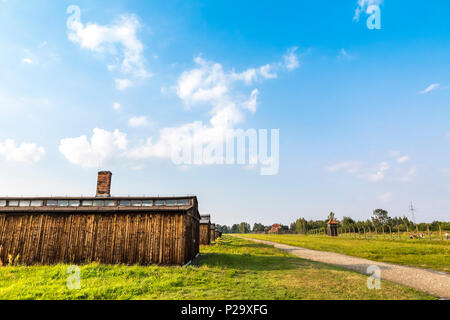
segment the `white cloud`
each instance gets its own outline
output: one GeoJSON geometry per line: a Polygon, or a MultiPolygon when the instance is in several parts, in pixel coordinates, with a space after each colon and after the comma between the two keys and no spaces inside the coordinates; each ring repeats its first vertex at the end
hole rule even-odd
{"type": "MultiPolygon", "coordinates": [[[[100,25],[93,23],[87,23],[85,26],[81,21],[73,20],[69,20],[68,25],[69,30],[68,35],[69,40],[80,45],[80,47],[98,53],[106,53],[112,56],[113,63],[108,65],[108,69],[112,71],[119,67],[122,73],[131,75],[135,77],[143,79],[151,77],[151,73],[148,72],[145,67],[145,60],[143,54],[144,48],[143,44],[138,38],[137,34],[141,25],[138,19],[132,15],[123,15],[116,21],[109,25],[100,25]]],[[[128,87],[119,85],[117,89],[122,90],[128,87]]]]}
{"type": "Polygon", "coordinates": [[[257,109],[258,102],[257,100],[259,95],[259,91],[258,89],[254,89],[251,94],[250,98],[245,102],[243,103],[243,107],[253,113],[255,113],[257,109]]]}
{"type": "Polygon", "coordinates": [[[17,145],[15,141],[11,139],[8,139],[4,142],[0,142],[0,156],[4,158],[8,161],[20,162],[29,163],[35,163],[40,161],[45,154],[44,148],[31,143],[24,143],[17,145]]]}
{"type": "MultiPolygon", "coordinates": [[[[210,146],[222,142],[228,130],[245,120],[245,112],[257,112],[259,90],[251,85],[267,79],[273,79],[277,77],[277,72],[286,69],[282,63],[267,64],[257,68],[250,68],[238,73],[233,69],[226,71],[220,63],[212,62],[199,57],[194,59],[195,67],[182,73],[179,77],[174,89],[178,97],[188,109],[196,107],[207,107],[209,111],[209,124],[202,121],[195,121],[175,127],[164,128],[159,130],[159,139],[149,138],[144,144],[140,143],[130,148],[126,147],[128,142],[125,135],[116,130],[114,134],[100,129],[95,129],[90,144],[86,136],[72,139],[65,139],[61,141],[60,150],[71,163],[90,167],[109,161],[113,158],[120,158],[122,163],[130,162],[135,167],[142,167],[135,163],[154,157],[161,158],[171,158],[174,150],[182,148],[189,148],[193,149],[197,146],[210,146]],[[100,140],[107,145],[114,145],[116,136],[121,138],[123,148],[109,148],[110,152],[104,152],[100,157],[98,150],[104,150],[100,143],[93,144],[99,137],[110,137],[100,140]]],[[[144,117],[137,117],[130,119],[129,124],[134,127],[148,124],[148,120],[144,117]]]]}
{"type": "Polygon", "coordinates": [[[354,56],[350,54],[343,48],[339,51],[339,54],[337,56],[338,59],[343,60],[353,60],[354,58],[354,56]]]}
{"type": "Polygon", "coordinates": [[[121,104],[116,102],[116,103],[113,104],[113,109],[117,111],[121,109],[121,104]]]}
{"type": "Polygon", "coordinates": [[[368,7],[369,7],[372,5],[381,5],[383,2],[383,0],[358,0],[357,2],[357,6],[353,19],[355,21],[359,21],[361,13],[366,11],[368,7]]]}
{"type": "Polygon", "coordinates": [[[115,79],[115,85],[117,90],[122,91],[132,86],[133,86],[133,82],[131,80],[127,79],[115,79]]]}
{"type": "Polygon", "coordinates": [[[298,47],[293,47],[289,49],[286,55],[284,55],[284,62],[287,69],[291,71],[296,69],[300,67],[300,63],[297,55],[296,52],[298,49],[298,47]]]}
{"type": "Polygon", "coordinates": [[[32,59],[28,58],[23,58],[22,61],[22,63],[27,64],[33,64],[33,63],[32,59]]]}
{"type": "Polygon", "coordinates": [[[398,158],[397,157],[397,161],[400,165],[401,164],[408,162],[410,159],[410,157],[406,155],[398,158]]]}
{"type": "Polygon", "coordinates": [[[389,164],[387,162],[383,162],[376,168],[375,172],[363,173],[359,175],[359,177],[364,178],[372,182],[378,182],[385,179],[385,172],[389,170],[390,168],[389,164]]]}
{"type": "Polygon", "coordinates": [[[127,149],[127,138],[125,134],[117,130],[110,132],[97,128],[93,130],[93,135],[89,141],[85,135],[75,138],[62,139],[60,142],[59,150],[66,158],[70,163],[84,167],[99,167],[113,163],[116,158],[123,156],[127,149]]]}
{"type": "Polygon", "coordinates": [[[128,124],[132,127],[142,127],[150,125],[150,124],[146,116],[141,116],[139,117],[133,117],[129,119],[128,124]]]}
{"type": "Polygon", "coordinates": [[[413,167],[414,168],[410,168],[406,173],[407,174],[403,174],[398,180],[402,182],[413,182],[416,174],[417,172],[417,168],[413,167]]]}
{"type": "MultiPolygon", "coordinates": [[[[239,73],[233,70],[226,72],[221,64],[205,60],[201,57],[196,57],[194,61],[198,67],[182,73],[178,80],[176,88],[177,95],[185,104],[188,107],[201,104],[207,104],[215,108],[227,105],[232,105],[239,108],[249,101],[242,99],[242,93],[236,88],[243,84],[247,86],[268,79],[275,79],[278,75],[277,73],[284,64],[280,63],[267,64],[257,68],[250,68],[239,73]]],[[[295,54],[295,50],[289,50],[286,56],[290,62],[285,67],[291,70],[298,66],[298,59],[295,54]]],[[[250,99],[254,99],[259,92],[254,89],[250,95],[250,99]]]]}
{"type": "Polygon", "coordinates": [[[437,89],[438,87],[439,89],[440,84],[437,83],[429,85],[426,89],[425,89],[421,91],[420,90],[420,94],[426,94],[431,92],[432,91],[437,89]]]}
{"type": "Polygon", "coordinates": [[[417,172],[416,167],[405,168],[403,165],[412,159],[407,155],[401,156],[401,151],[389,151],[389,157],[393,159],[390,162],[384,161],[378,164],[369,164],[360,162],[352,161],[343,162],[332,165],[325,168],[328,172],[344,172],[357,178],[365,180],[369,182],[381,182],[389,177],[389,181],[404,182],[412,182],[417,172]]]}
{"type": "Polygon", "coordinates": [[[368,167],[359,162],[343,162],[327,167],[326,169],[331,172],[343,171],[347,173],[355,176],[362,179],[372,182],[377,182],[383,180],[385,177],[385,172],[391,168],[387,162],[383,162],[378,165],[374,167],[368,167]]]}

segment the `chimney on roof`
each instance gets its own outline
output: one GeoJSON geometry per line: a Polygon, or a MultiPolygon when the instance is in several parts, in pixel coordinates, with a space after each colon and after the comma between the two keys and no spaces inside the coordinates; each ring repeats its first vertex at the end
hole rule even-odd
{"type": "Polygon", "coordinates": [[[96,197],[109,197],[111,196],[110,192],[111,188],[112,173],[109,171],[101,171],[99,172],[98,173],[98,177],[97,186],[96,197]]]}

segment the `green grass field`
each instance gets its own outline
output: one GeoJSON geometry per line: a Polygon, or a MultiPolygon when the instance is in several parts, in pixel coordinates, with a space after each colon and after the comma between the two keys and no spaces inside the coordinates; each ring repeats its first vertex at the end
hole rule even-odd
{"type": "Polygon", "coordinates": [[[399,264],[443,271],[450,272],[450,241],[404,240],[394,240],[374,239],[364,240],[339,237],[340,238],[332,238],[324,236],[284,235],[247,234],[239,236],[269,241],[323,251],[329,251],[368,259],[376,261],[395,263],[399,264]]]}
{"type": "Polygon", "coordinates": [[[383,281],[381,290],[369,290],[366,286],[366,276],[327,265],[308,261],[292,256],[272,247],[224,235],[215,245],[201,248],[202,254],[194,266],[184,267],[173,267],[109,266],[92,264],[81,267],[81,290],[69,290],[66,284],[68,276],[67,265],[26,267],[20,266],[0,267],[0,299],[178,299],[239,299],[250,300],[287,299],[435,299],[431,295],[383,281]]]}

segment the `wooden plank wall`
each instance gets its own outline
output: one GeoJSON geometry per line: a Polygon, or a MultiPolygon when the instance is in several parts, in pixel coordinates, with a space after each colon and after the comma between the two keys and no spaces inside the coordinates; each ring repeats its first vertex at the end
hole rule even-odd
{"type": "Polygon", "coordinates": [[[210,245],[210,224],[200,224],[200,244],[203,245],[210,245]]]}
{"type": "Polygon", "coordinates": [[[212,229],[210,231],[210,241],[212,242],[216,240],[215,235],[215,231],[216,230],[212,229]]]}
{"type": "Polygon", "coordinates": [[[179,213],[131,213],[109,214],[102,213],[82,214],[44,214],[0,214],[0,261],[4,265],[8,264],[9,255],[20,264],[29,265],[39,264],[44,265],[63,263],[81,264],[95,262],[106,264],[148,265],[152,264],[169,265],[182,265],[193,259],[198,252],[198,238],[197,245],[192,242],[199,237],[199,223],[193,217],[179,213]]]}
{"type": "Polygon", "coordinates": [[[184,220],[183,224],[187,227],[184,228],[185,233],[183,238],[185,249],[186,254],[192,257],[191,259],[196,256],[199,252],[200,237],[199,232],[200,234],[199,225],[199,221],[190,215],[183,215],[184,220]]]}

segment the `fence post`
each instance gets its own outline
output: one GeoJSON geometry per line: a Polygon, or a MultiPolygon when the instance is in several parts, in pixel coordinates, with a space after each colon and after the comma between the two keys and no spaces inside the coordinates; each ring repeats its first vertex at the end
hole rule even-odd
{"type": "Polygon", "coordinates": [[[386,239],[384,227],[383,225],[382,228],[383,238],[386,239]]]}
{"type": "Polygon", "coordinates": [[[416,233],[419,240],[421,239],[421,235],[420,237],[418,226],[416,224],[416,233]]]}
{"type": "Polygon", "coordinates": [[[392,230],[391,226],[389,226],[390,236],[391,241],[393,239],[392,230]]]}
{"type": "Polygon", "coordinates": [[[398,232],[398,239],[401,240],[400,234],[400,230],[399,226],[397,226],[398,232]]]}
{"type": "Polygon", "coordinates": [[[440,237],[441,241],[443,241],[442,230],[440,224],[439,227],[440,237]]]}
{"type": "Polygon", "coordinates": [[[365,227],[363,228],[364,232],[364,238],[367,239],[367,236],[365,227]]]}
{"type": "Polygon", "coordinates": [[[431,240],[431,236],[430,232],[429,225],[427,225],[427,230],[429,238],[429,240],[431,240]]]}

